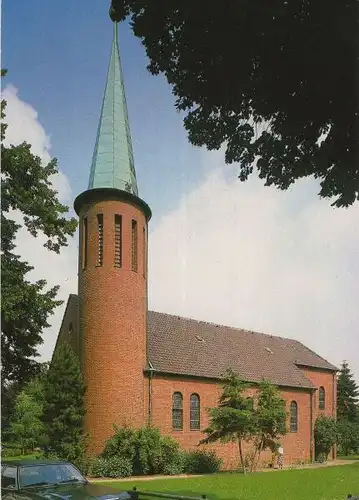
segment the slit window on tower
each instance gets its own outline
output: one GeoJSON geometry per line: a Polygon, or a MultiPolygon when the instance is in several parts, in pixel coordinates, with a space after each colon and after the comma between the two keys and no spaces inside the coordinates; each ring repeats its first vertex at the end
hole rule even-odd
{"type": "Polygon", "coordinates": [[[122,216],[116,214],[115,217],[115,252],[114,263],[115,267],[120,268],[122,264],[122,216]]]}
{"type": "Polygon", "coordinates": [[[84,219],[83,217],[82,230],[82,269],[84,269],[87,267],[87,263],[88,243],[88,224],[87,217],[85,217],[84,219]]]}
{"type": "Polygon", "coordinates": [[[132,270],[136,272],[137,272],[138,268],[138,241],[137,226],[137,222],[136,220],[132,220],[132,270]]]}
{"type": "Polygon", "coordinates": [[[103,214],[99,214],[97,215],[98,233],[98,252],[97,265],[102,267],[103,263],[103,214]]]}

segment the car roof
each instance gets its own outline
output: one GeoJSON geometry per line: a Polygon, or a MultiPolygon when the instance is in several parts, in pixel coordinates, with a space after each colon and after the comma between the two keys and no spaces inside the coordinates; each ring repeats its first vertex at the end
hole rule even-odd
{"type": "Polygon", "coordinates": [[[67,463],[69,462],[58,460],[54,460],[36,459],[30,460],[32,459],[28,459],[20,460],[22,459],[18,460],[2,460],[1,463],[3,465],[20,467],[23,466],[37,466],[63,464],[67,463]]]}

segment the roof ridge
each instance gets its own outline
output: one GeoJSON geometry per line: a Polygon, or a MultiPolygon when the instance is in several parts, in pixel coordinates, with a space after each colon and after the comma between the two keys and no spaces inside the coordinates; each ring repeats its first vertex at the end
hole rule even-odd
{"type": "Polygon", "coordinates": [[[152,313],[164,315],[172,317],[176,317],[180,319],[188,320],[213,326],[218,327],[226,328],[237,331],[244,332],[256,335],[261,335],[267,337],[275,338],[292,341],[296,340],[286,337],[284,337],[277,335],[250,330],[243,328],[216,323],[203,320],[199,320],[195,318],[187,317],[176,314],[166,313],[167,312],[154,311],[148,310],[148,313],[152,313]]]}

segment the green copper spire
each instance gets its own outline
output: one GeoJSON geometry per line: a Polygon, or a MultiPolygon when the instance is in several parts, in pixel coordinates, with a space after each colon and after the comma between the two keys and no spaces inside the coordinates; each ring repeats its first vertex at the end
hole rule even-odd
{"type": "Polygon", "coordinates": [[[138,196],[138,192],[129,124],[126,100],[118,44],[117,22],[114,22],[114,34],[105,90],[102,105],[101,113],[91,168],[88,189],[99,188],[115,188],[126,191],[138,196]]]}

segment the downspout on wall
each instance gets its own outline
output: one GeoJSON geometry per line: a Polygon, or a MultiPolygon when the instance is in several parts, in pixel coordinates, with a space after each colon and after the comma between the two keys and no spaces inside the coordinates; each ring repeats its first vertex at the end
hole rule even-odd
{"type": "Polygon", "coordinates": [[[155,370],[154,370],[153,366],[149,360],[148,365],[149,363],[149,369],[148,371],[149,375],[148,380],[149,378],[149,383],[148,402],[148,426],[152,426],[152,381],[154,373],[155,370]]]}
{"type": "Polygon", "coordinates": [[[313,407],[314,393],[316,389],[312,389],[310,393],[310,459],[311,463],[314,463],[315,457],[315,452],[314,445],[315,447],[314,438],[314,428],[313,415],[314,417],[313,407]]]}
{"type": "MultiPolygon", "coordinates": [[[[332,408],[332,416],[336,421],[337,413],[337,399],[336,372],[334,372],[333,375],[333,389],[332,408]]],[[[335,460],[336,458],[337,447],[335,443],[332,448],[332,459],[335,460]]]]}

